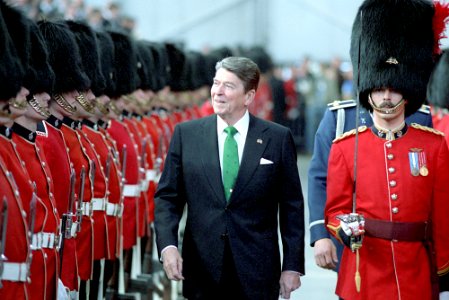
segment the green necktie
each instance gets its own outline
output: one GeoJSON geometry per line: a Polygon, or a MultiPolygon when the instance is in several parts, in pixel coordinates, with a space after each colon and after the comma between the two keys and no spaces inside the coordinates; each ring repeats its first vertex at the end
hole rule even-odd
{"type": "Polygon", "coordinates": [[[223,130],[227,133],[227,136],[224,144],[223,159],[223,181],[225,196],[227,201],[229,201],[237,176],[239,167],[238,146],[233,136],[238,132],[233,126],[229,126],[223,130]]]}

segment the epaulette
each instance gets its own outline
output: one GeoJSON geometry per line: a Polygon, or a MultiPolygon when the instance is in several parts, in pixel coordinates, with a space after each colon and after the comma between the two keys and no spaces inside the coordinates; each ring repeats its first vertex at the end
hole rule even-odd
{"type": "Polygon", "coordinates": [[[432,128],[415,123],[411,123],[411,126],[414,128],[425,131],[433,133],[437,135],[445,136],[445,134],[444,133],[433,128],[432,128]]]}
{"type": "Polygon", "coordinates": [[[420,112],[426,114],[431,114],[430,107],[429,105],[424,105],[424,104],[417,110],[420,112]]]}
{"type": "Polygon", "coordinates": [[[349,99],[351,100],[336,100],[328,104],[328,106],[329,110],[333,111],[339,109],[353,107],[355,107],[357,104],[355,100],[349,99]]]}
{"type": "MultiPolygon", "coordinates": [[[[356,129],[352,129],[352,130],[346,132],[341,135],[333,140],[333,143],[337,142],[346,138],[350,136],[352,136],[356,134],[356,129]]],[[[366,126],[361,126],[358,128],[358,132],[362,132],[366,131],[368,127],[366,126]]]]}

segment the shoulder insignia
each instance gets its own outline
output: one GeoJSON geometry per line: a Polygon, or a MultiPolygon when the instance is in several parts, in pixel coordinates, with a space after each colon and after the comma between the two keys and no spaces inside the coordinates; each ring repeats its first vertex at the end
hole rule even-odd
{"type": "MultiPolygon", "coordinates": [[[[334,143],[347,138],[347,137],[352,136],[356,134],[356,129],[352,129],[352,130],[346,132],[341,135],[333,140],[333,144],[334,143]]],[[[358,128],[358,132],[362,132],[366,131],[368,127],[366,126],[361,126],[358,128]]]]}
{"type": "Polygon", "coordinates": [[[433,133],[437,135],[445,136],[445,134],[444,133],[433,128],[432,128],[415,123],[411,123],[411,125],[412,127],[420,130],[429,132],[433,133]]]}
{"type": "Polygon", "coordinates": [[[430,106],[428,105],[424,105],[424,104],[417,110],[420,112],[425,114],[429,114],[431,113],[430,108],[430,106]]]}
{"type": "Polygon", "coordinates": [[[328,104],[329,110],[333,111],[339,109],[347,108],[351,107],[355,107],[357,105],[356,101],[351,99],[352,100],[336,100],[328,104]]]}

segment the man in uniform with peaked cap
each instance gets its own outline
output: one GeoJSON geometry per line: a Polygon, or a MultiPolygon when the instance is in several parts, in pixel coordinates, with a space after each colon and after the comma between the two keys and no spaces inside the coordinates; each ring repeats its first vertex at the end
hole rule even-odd
{"type": "MultiPolygon", "coordinates": [[[[439,299],[438,277],[445,278],[449,270],[449,220],[447,216],[449,187],[447,183],[449,179],[449,151],[441,132],[416,124],[406,125],[405,117],[417,111],[425,99],[426,87],[438,51],[439,32],[434,33],[433,16],[442,13],[448,15],[448,7],[426,0],[397,0],[393,1],[365,0],[361,6],[354,22],[351,40],[351,58],[355,72],[360,104],[373,114],[373,127],[362,126],[335,139],[330,152],[327,182],[327,200],[325,210],[325,222],[330,232],[345,245],[338,278],[336,294],[345,299],[439,299]]],[[[442,284],[441,292],[447,288],[442,284]]]]}

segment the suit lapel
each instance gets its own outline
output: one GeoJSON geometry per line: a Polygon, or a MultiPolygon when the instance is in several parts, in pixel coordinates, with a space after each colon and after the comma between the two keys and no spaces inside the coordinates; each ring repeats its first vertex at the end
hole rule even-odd
{"type": "Polygon", "coordinates": [[[225,199],[223,185],[221,175],[221,171],[219,159],[218,145],[217,128],[216,115],[205,119],[202,125],[204,144],[202,143],[199,144],[199,150],[201,153],[201,157],[204,171],[208,180],[218,199],[224,202],[226,201],[225,199]]]}
{"type": "Polygon", "coordinates": [[[270,140],[264,135],[264,131],[268,128],[265,126],[254,117],[250,114],[250,120],[249,127],[245,143],[243,154],[239,171],[235,186],[230,201],[237,198],[238,196],[245,187],[250,179],[252,178],[253,174],[258,166],[263,153],[270,140]]]}

